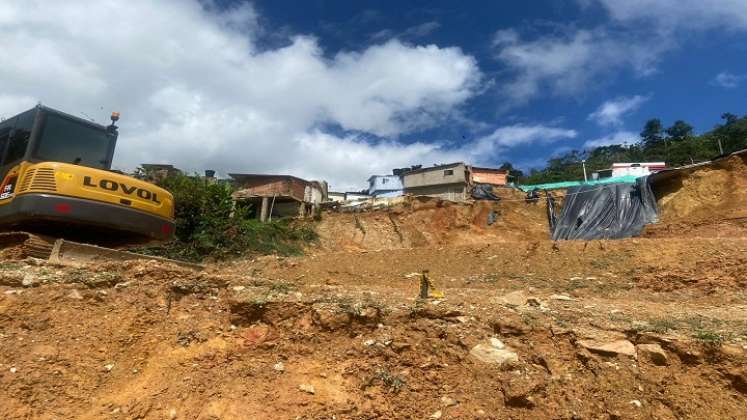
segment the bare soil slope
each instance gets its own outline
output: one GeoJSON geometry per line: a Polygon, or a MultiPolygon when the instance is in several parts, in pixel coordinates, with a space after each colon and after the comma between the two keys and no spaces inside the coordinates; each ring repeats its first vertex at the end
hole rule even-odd
{"type": "Polygon", "coordinates": [[[702,167],[683,172],[654,185],[654,191],[657,197],[661,222],[646,229],[647,234],[653,236],[669,236],[678,235],[727,237],[737,235],[744,235],[747,231],[747,154],[742,154],[702,167]]]}
{"type": "Polygon", "coordinates": [[[549,238],[545,202],[527,203],[523,200],[524,194],[510,190],[502,190],[501,195],[506,199],[499,202],[482,201],[467,203],[457,203],[422,197],[409,199],[406,203],[390,209],[356,213],[325,213],[317,228],[323,247],[328,250],[392,249],[431,246],[472,244],[505,241],[549,238]],[[488,221],[491,210],[495,215],[495,222],[489,226],[488,221]]]}

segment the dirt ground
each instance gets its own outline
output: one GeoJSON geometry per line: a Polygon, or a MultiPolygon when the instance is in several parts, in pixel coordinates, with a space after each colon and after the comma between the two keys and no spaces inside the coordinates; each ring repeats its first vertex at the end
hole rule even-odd
{"type": "MultiPolygon", "coordinates": [[[[671,231],[664,234],[614,241],[548,241],[544,206],[514,201],[468,206],[419,199],[395,210],[353,214],[325,214],[319,225],[321,241],[301,257],[268,256],[210,265],[202,273],[154,261],[103,264],[80,268],[63,267],[6,253],[0,266],[0,415],[3,419],[372,419],[377,418],[432,419],[743,419],[747,415],[747,236],[737,225],[726,235],[671,231]],[[429,298],[419,299],[422,271],[427,270],[434,289],[429,298]],[[489,211],[497,212],[495,224],[487,225],[489,211]]],[[[664,204],[661,223],[691,216],[673,216],[664,204]]]]}

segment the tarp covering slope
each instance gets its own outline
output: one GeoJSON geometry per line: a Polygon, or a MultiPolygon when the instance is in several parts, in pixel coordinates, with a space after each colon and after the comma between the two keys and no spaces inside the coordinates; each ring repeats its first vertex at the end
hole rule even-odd
{"type": "Polygon", "coordinates": [[[634,184],[622,183],[595,185],[584,185],[568,188],[560,215],[554,224],[552,215],[550,222],[553,240],[570,239],[588,240],[593,239],[614,239],[638,236],[646,224],[657,222],[656,200],[650,187],[647,177],[637,179],[634,184]]]}
{"type": "Polygon", "coordinates": [[[472,198],[478,200],[486,200],[499,201],[501,198],[494,194],[492,185],[487,184],[476,184],[471,194],[472,198]]]}

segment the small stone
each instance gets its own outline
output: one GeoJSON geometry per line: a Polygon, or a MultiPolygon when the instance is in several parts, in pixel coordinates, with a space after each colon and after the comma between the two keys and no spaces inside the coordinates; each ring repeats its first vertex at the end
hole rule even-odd
{"type": "Polygon", "coordinates": [[[315,388],[313,385],[307,384],[300,384],[299,386],[299,390],[301,391],[312,395],[315,394],[315,388]]]}
{"type": "Polygon", "coordinates": [[[244,290],[245,288],[245,286],[235,286],[231,289],[234,291],[239,292],[244,290]]]}
{"type": "Polygon", "coordinates": [[[442,412],[443,411],[439,410],[435,412],[429,417],[432,419],[440,419],[442,416],[442,412]]]}
{"type": "Polygon", "coordinates": [[[519,306],[523,305],[527,302],[527,298],[525,293],[521,289],[516,291],[512,292],[505,295],[500,298],[500,302],[510,306],[519,306]]]}
{"type": "Polygon", "coordinates": [[[83,298],[82,294],[76,289],[73,289],[67,296],[68,298],[78,300],[82,300],[83,298]]]}
{"type": "Polygon", "coordinates": [[[171,408],[169,412],[169,418],[173,420],[174,418],[175,420],[177,416],[177,412],[175,408],[171,408]]]}
{"type": "Polygon", "coordinates": [[[34,286],[38,282],[32,275],[28,274],[23,277],[23,278],[21,283],[23,287],[30,287],[34,286]]]}
{"type": "Polygon", "coordinates": [[[376,340],[370,339],[363,341],[363,345],[366,347],[370,347],[374,345],[376,340]]]}
{"type": "Polygon", "coordinates": [[[506,346],[505,345],[502,341],[494,337],[491,337],[490,340],[491,345],[495,348],[498,349],[505,349],[506,346]]]}
{"type": "Polygon", "coordinates": [[[104,370],[108,372],[112,371],[115,365],[113,364],[108,364],[104,366],[104,370]]]}
{"type": "Polygon", "coordinates": [[[554,294],[550,296],[551,301],[552,300],[567,301],[573,301],[574,299],[569,296],[560,294],[554,294]]]}
{"type": "Polygon", "coordinates": [[[470,318],[471,317],[465,316],[457,316],[456,318],[460,323],[465,324],[469,322],[470,318]]]}
{"type": "Polygon", "coordinates": [[[610,342],[604,342],[592,340],[579,340],[578,344],[588,350],[599,353],[606,354],[620,354],[633,357],[636,357],[636,348],[629,340],[618,340],[610,342]]]}
{"type": "Polygon", "coordinates": [[[500,366],[507,363],[510,364],[518,362],[518,354],[507,348],[500,349],[490,344],[481,344],[476,345],[471,349],[470,354],[473,358],[485,363],[494,364],[500,366]]]}
{"type": "Polygon", "coordinates": [[[640,408],[642,407],[642,403],[638,400],[632,400],[628,403],[638,408],[640,408]]]}
{"type": "Polygon", "coordinates": [[[455,399],[447,396],[445,396],[441,397],[441,399],[442,404],[446,407],[449,407],[457,405],[458,403],[455,399]]]}
{"type": "Polygon", "coordinates": [[[639,344],[637,347],[638,352],[649,359],[655,364],[661,366],[666,366],[668,363],[668,358],[666,353],[659,344],[639,344]]]}
{"type": "Polygon", "coordinates": [[[16,367],[12,367],[9,369],[10,373],[15,373],[17,372],[17,368],[16,367]]]}
{"type": "Polygon", "coordinates": [[[284,372],[285,368],[284,369],[284,364],[281,362],[279,362],[275,364],[274,363],[273,368],[274,370],[280,372],[284,372]]]}

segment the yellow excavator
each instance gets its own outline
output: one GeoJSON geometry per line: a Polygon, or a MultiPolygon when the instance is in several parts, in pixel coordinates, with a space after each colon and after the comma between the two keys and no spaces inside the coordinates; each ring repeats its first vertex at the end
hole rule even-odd
{"type": "MultiPolygon", "coordinates": [[[[5,231],[0,243],[25,242],[31,256],[62,259],[64,254],[86,254],[86,244],[71,241],[120,246],[170,240],[175,235],[173,196],[167,191],[152,184],[111,170],[111,166],[117,139],[119,114],[113,112],[110,125],[105,126],[37,104],[34,108],[0,122],[0,230],[5,231]]],[[[92,246],[91,251],[98,255],[117,255],[117,250],[92,246]]]]}

